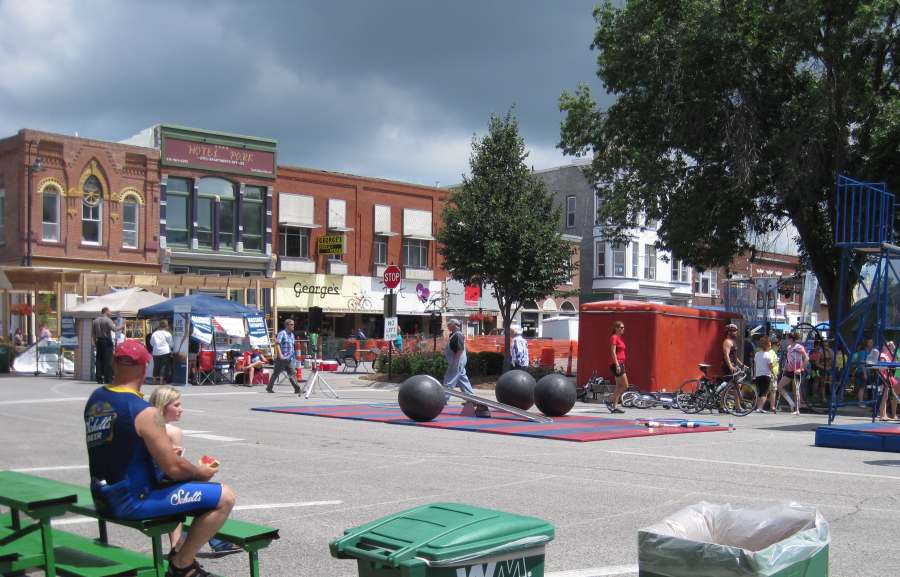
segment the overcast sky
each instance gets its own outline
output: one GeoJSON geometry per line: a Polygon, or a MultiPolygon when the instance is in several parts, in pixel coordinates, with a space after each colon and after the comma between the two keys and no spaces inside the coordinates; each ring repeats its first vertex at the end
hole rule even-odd
{"type": "Polygon", "coordinates": [[[512,105],[530,154],[529,161],[537,170],[571,162],[559,152],[559,94],[585,81],[597,90],[596,53],[589,49],[594,27],[592,8],[597,0],[364,0],[250,1],[0,0],[0,136],[8,136],[25,127],[115,141],[162,122],[277,139],[280,163],[432,185],[457,183],[468,169],[472,134],[484,135],[490,114],[504,114],[512,105]]]}

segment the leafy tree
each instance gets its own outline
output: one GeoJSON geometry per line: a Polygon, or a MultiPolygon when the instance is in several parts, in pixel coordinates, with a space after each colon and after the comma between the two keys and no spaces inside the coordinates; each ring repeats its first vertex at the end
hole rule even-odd
{"type": "MultiPolygon", "coordinates": [[[[595,156],[587,172],[602,202],[601,216],[611,221],[611,236],[621,235],[642,212],[660,221],[659,244],[699,268],[726,266],[735,255],[751,249],[750,240],[789,218],[799,233],[799,245],[806,264],[816,275],[835,318],[840,264],[834,238],[836,174],[844,173],[861,180],[887,181],[890,189],[900,194],[900,102],[898,98],[900,35],[897,0],[631,0],[621,8],[608,1],[593,11],[597,26],[592,48],[598,50],[598,75],[616,103],[601,111],[586,86],[561,96],[560,107],[564,114],[560,147],[568,154],[595,156]]],[[[852,286],[858,277],[856,267],[848,271],[852,286]]]]}
{"type": "Polygon", "coordinates": [[[572,275],[569,264],[574,248],[560,236],[561,208],[555,205],[542,180],[533,176],[525,163],[527,155],[523,139],[519,134],[517,121],[508,112],[504,118],[491,116],[488,133],[480,140],[473,137],[470,164],[471,176],[464,176],[462,185],[453,189],[443,212],[443,228],[437,233],[444,265],[454,280],[491,286],[498,303],[505,333],[506,351],[510,344],[509,330],[512,319],[525,301],[540,299],[551,294],[572,275]]]}

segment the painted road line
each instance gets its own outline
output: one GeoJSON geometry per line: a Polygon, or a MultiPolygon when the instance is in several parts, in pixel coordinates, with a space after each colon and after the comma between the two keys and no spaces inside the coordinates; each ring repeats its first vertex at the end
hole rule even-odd
{"type": "Polygon", "coordinates": [[[338,505],[342,504],[343,502],[339,500],[328,500],[324,501],[314,501],[306,502],[284,503],[263,504],[255,505],[237,505],[233,507],[233,510],[249,510],[272,509],[284,508],[307,507],[317,506],[338,505]]]}
{"type": "Polygon", "coordinates": [[[245,439],[232,437],[210,434],[204,433],[200,433],[188,434],[184,431],[184,436],[194,438],[210,440],[224,442],[235,442],[242,441],[245,439]]]}
{"type": "Polygon", "coordinates": [[[886,479],[896,481],[900,481],[900,476],[894,475],[885,475],[828,470],[808,468],[803,468],[792,466],[785,466],[707,459],[696,458],[659,454],[654,454],[631,451],[612,450],[608,450],[607,453],[663,459],[677,460],[702,463],[727,465],[790,471],[793,472],[802,472],[833,475],[858,477],[880,479],[886,479]]]}
{"type": "Polygon", "coordinates": [[[635,574],[639,572],[638,565],[622,565],[618,566],[611,566],[585,569],[546,573],[544,577],[609,577],[623,575],[635,574]]]}
{"type": "Polygon", "coordinates": [[[63,402],[86,401],[88,397],[62,397],[60,398],[36,399],[28,399],[8,401],[0,401],[0,405],[36,404],[51,403],[63,402]]]}
{"type": "Polygon", "coordinates": [[[88,469],[88,465],[71,465],[67,466],[36,467],[30,468],[22,468],[12,469],[12,471],[17,472],[25,473],[36,472],[55,471],[70,470],[75,470],[88,469]]]}

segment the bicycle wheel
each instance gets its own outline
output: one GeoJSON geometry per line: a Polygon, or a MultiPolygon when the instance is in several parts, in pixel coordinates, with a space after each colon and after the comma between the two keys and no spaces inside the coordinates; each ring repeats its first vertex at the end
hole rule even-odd
{"type": "Polygon", "coordinates": [[[622,394],[620,397],[620,404],[626,408],[630,408],[635,406],[635,402],[640,396],[640,391],[634,386],[629,386],[622,394]]]}
{"type": "Polygon", "coordinates": [[[692,379],[682,384],[679,388],[676,398],[676,404],[684,413],[691,414],[697,414],[705,408],[706,397],[702,392],[699,379],[692,379]]]}
{"type": "Polygon", "coordinates": [[[754,410],[757,404],[758,394],[755,386],[751,384],[741,383],[731,383],[722,394],[722,403],[726,411],[735,416],[745,416],[754,410]]]}

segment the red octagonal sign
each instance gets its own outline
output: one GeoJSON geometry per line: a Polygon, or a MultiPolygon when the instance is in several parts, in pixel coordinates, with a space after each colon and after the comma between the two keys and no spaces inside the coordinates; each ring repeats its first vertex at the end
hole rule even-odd
{"type": "Polygon", "coordinates": [[[394,289],[399,286],[401,279],[401,270],[398,266],[390,265],[384,270],[383,279],[384,285],[389,289],[394,289]]]}

